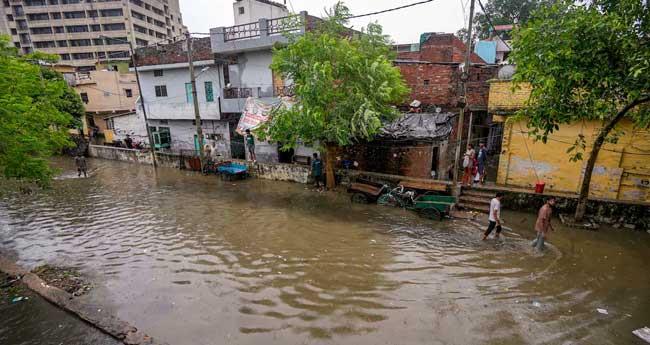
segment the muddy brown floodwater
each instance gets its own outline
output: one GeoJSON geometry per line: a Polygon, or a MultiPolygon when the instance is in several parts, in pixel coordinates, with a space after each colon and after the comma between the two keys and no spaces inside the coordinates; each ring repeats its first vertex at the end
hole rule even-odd
{"type": "Polygon", "coordinates": [[[650,325],[650,236],[646,233],[616,230],[589,233],[558,227],[550,240],[552,247],[543,255],[536,255],[529,246],[533,215],[506,213],[505,217],[513,231],[506,233],[503,241],[480,242],[480,228],[462,221],[429,221],[403,210],[350,203],[346,195],[313,192],[298,184],[257,180],[230,182],[171,169],[159,169],[116,162],[91,160],[92,177],[77,180],[70,161],[60,162],[66,170],[50,191],[2,199],[0,203],[0,249],[15,253],[23,265],[32,267],[45,263],[76,267],[92,279],[95,289],[81,298],[96,304],[159,339],[174,344],[616,344],[643,344],[630,333],[635,329],[650,325]],[[597,308],[607,309],[608,315],[598,314],[597,308]]]}

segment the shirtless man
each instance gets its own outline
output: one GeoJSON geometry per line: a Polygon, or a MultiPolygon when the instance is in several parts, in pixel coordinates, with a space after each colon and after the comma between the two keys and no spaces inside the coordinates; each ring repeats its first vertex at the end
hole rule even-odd
{"type": "Polygon", "coordinates": [[[535,225],[535,229],[537,233],[536,239],[531,243],[533,247],[540,251],[544,249],[545,244],[545,240],[549,231],[555,231],[551,223],[552,213],[552,208],[556,203],[556,198],[551,196],[546,202],[540,209],[538,213],[538,217],[535,225]]]}

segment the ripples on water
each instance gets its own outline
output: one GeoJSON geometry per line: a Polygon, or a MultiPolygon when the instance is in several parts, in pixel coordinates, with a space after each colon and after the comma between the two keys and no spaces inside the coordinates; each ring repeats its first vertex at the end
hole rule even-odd
{"type": "Polygon", "coordinates": [[[97,170],[88,179],[64,178],[55,182],[52,191],[3,200],[0,209],[2,247],[18,252],[24,264],[35,265],[45,261],[77,266],[101,282],[90,298],[158,337],[175,344],[237,343],[242,344],[348,343],[353,344],[619,344],[620,336],[628,343],[635,341],[628,332],[650,318],[647,239],[638,234],[608,235],[585,233],[554,234],[557,248],[536,256],[528,246],[532,220],[513,215],[519,221],[503,242],[480,242],[480,229],[461,221],[431,222],[401,210],[350,204],[345,195],[314,193],[297,184],[255,180],[222,183],[213,177],[204,177],[174,170],[160,169],[157,174],[147,167],[104,161],[90,161],[97,170]],[[614,309],[610,318],[599,317],[594,309],[605,304],[614,309]],[[532,307],[533,300],[542,306],[532,307]]]}

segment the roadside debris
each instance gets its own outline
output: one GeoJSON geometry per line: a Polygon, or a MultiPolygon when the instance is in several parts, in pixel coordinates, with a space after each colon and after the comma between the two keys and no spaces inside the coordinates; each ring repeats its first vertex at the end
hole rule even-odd
{"type": "Polygon", "coordinates": [[[12,276],[4,273],[0,272],[0,305],[10,303],[16,303],[29,298],[22,296],[26,295],[20,282],[21,277],[12,276]]]}
{"type": "Polygon", "coordinates": [[[564,214],[560,214],[559,216],[562,223],[567,226],[573,228],[583,229],[590,230],[594,231],[599,229],[599,224],[592,219],[586,219],[581,222],[575,222],[574,218],[570,215],[564,214]]]}
{"type": "Polygon", "coordinates": [[[29,297],[19,296],[20,297],[16,297],[11,300],[12,303],[17,303],[22,301],[29,300],[29,297]]]}
{"type": "Polygon", "coordinates": [[[643,340],[648,343],[650,343],[650,329],[649,327],[645,327],[633,331],[632,333],[643,340]]]}
{"type": "Polygon", "coordinates": [[[32,270],[32,273],[36,274],[49,285],[62,289],[76,297],[84,294],[91,290],[92,286],[84,280],[78,270],[71,268],[56,267],[48,265],[42,265],[32,270]]]}

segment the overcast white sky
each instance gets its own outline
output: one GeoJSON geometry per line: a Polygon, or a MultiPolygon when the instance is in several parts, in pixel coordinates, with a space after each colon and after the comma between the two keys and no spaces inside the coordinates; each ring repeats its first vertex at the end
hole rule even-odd
{"type": "MultiPolygon", "coordinates": [[[[378,15],[356,19],[351,22],[354,27],[358,28],[372,21],[377,21],[384,27],[384,31],[388,34],[398,43],[409,43],[418,42],[420,34],[424,32],[455,32],[464,25],[464,13],[469,13],[468,0],[437,0],[432,2],[400,10],[378,15]]],[[[179,0],[184,21],[191,32],[207,33],[213,27],[233,25],[232,0],[179,0]]],[[[348,0],[344,3],[349,7],[354,15],[362,14],[395,7],[416,2],[418,0],[348,0]]],[[[337,0],[287,0],[287,7],[297,13],[303,10],[307,11],[312,15],[320,16],[324,14],[324,7],[331,7],[337,0]]]]}

